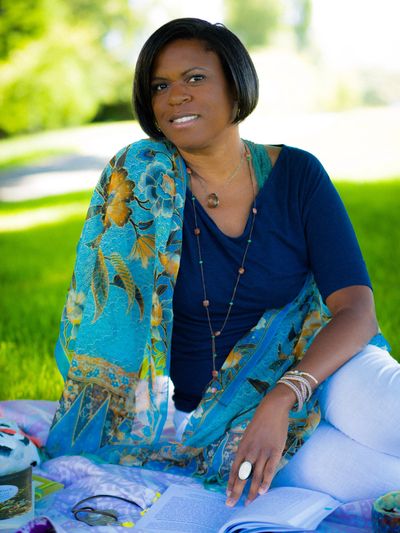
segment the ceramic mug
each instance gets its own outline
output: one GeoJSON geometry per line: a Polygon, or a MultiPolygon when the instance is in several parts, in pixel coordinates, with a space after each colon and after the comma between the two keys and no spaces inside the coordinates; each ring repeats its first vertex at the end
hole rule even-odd
{"type": "Polygon", "coordinates": [[[400,533],[400,491],[393,491],[395,492],[390,492],[380,497],[374,502],[372,510],[372,525],[374,533],[400,533]]]}

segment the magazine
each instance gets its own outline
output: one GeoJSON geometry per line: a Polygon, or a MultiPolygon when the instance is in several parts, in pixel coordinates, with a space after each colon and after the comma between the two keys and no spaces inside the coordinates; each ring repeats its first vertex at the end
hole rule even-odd
{"type": "Polygon", "coordinates": [[[200,487],[189,487],[175,484],[170,486],[161,497],[146,513],[137,523],[135,528],[138,533],[170,532],[201,533],[228,533],[240,531],[256,532],[303,531],[312,531],[316,529],[321,521],[342,504],[327,494],[307,489],[292,487],[279,487],[271,489],[264,495],[257,497],[249,506],[244,506],[243,497],[233,509],[225,505],[226,495],[210,491],[200,487]]]}

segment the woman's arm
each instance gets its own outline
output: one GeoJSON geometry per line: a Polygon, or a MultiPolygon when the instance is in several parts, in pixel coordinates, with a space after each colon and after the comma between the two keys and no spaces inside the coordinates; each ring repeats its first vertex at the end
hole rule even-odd
{"type": "Polygon", "coordinates": [[[295,368],[310,373],[321,383],[354,355],[361,350],[378,331],[373,295],[372,291],[369,287],[357,285],[338,290],[327,297],[326,303],[332,315],[332,320],[319,333],[303,358],[295,368]]]}
{"type": "MultiPolygon", "coordinates": [[[[368,286],[356,285],[335,291],[325,300],[333,317],[328,325],[320,331],[295,369],[310,373],[321,383],[354,355],[362,349],[377,332],[378,328],[376,318],[372,291],[368,286]]],[[[253,463],[253,475],[247,502],[253,501],[258,494],[266,493],[270,485],[282,455],[287,437],[289,412],[296,402],[296,396],[290,388],[283,384],[277,384],[275,388],[264,397],[256,411],[241,440],[231,471],[227,491],[227,505],[234,505],[240,497],[246,483],[238,478],[238,470],[244,459],[253,463]]],[[[314,389],[314,384],[309,382],[314,389]]]]}

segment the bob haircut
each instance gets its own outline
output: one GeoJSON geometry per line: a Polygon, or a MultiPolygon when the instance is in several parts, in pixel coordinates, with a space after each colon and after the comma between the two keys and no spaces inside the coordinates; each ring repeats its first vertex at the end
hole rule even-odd
{"type": "Polygon", "coordinates": [[[204,42],[206,49],[212,51],[217,54],[221,62],[228,84],[233,87],[233,95],[238,104],[238,109],[233,123],[238,123],[244,120],[256,107],[258,100],[258,77],[253,63],[246,49],[238,37],[222,24],[213,24],[197,18],[180,18],[171,21],[162,26],[151,35],[144,45],[139,55],[136,66],[133,89],[133,107],[137,118],[143,130],[151,137],[159,140],[164,139],[164,134],[157,128],[152,106],[151,79],[154,61],[159,52],[169,43],[181,39],[189,40],[194,39],[204,42]]]}

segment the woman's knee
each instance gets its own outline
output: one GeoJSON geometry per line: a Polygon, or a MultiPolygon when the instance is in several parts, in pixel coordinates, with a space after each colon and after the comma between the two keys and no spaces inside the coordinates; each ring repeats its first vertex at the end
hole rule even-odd
{"type": "Polygon", "coordinates": [[[392,358],[387,351],[372,345],[368,345],[337,371],[323,384],[320,396],[322,415],[328,422],[350,437],[364,445],[382,452],[400,457],[400,364],[392,358]]]}
{"type": "Polygon", "coordinates": [[[322,422],[315,432],[283,469],[278,472],[273,482],[273,486],[297,486],[328,493],[342,501],[350,501],[368,498],[375,498],[386,492],[398,489],[400,476],[400,458],[373,450],[351,439],[326,422],[322,422]]]}

